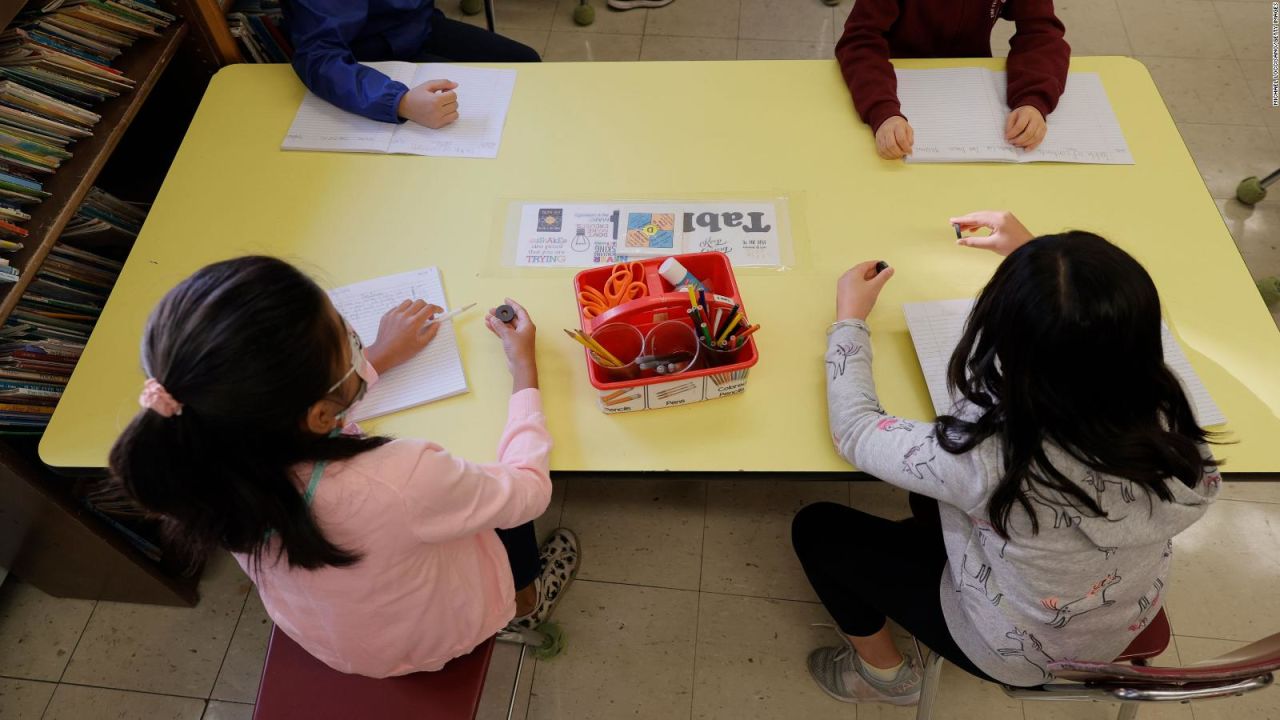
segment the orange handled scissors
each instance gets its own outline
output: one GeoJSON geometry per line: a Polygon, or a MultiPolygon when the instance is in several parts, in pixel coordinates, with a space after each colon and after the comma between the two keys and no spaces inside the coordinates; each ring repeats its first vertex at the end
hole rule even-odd
{"type": "Polygon", "coordinates": [[[578,297],[584,318],[592,319],[621,304],[648,295],[647,288],[643,281],[644,269],[640,262],[618,263],[613,267],[611,274],[604,284],[603,291],[588,287],[578,293],[578,297]]]}

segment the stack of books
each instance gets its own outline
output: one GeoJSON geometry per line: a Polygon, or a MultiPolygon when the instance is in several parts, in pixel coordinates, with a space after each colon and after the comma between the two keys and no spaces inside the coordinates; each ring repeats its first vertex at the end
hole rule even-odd
{"type": "Polygon", "coordinates": [[[287,63],[291,61],[293,50],[282,27],[283,15],[279,0],[238,0],[227,18],[230,31],[240,45],[246,60],[259,63],[287,63]]]}
{"type": "MultiPolygon", "coordinates": [[[[122,267],[121,262],[59,242],[54,246],[0,331],[0,432],[39,431],[46,426],[122,267]]],[[[72,237],[106,233],[135,236],[143,218],[142,211],[94,187],[68,227],[77,229],[72,237]]]]}
{"type": "MultiPolygon", "coordinates": [[[[11,26],[0,33],[0,251],[19,251],[28,232],[20,224],[30,218],[30,207],[49,197],[43,183],[73,154],[75,141],[91,136],[101,116],[92,109],[101,102],[132,90],[136,83],[110,64],[138,39],[158,37],[177,17],[156,7],[153,0],[56,0],[32,4],[18,14],[11,26]]],[[[5,261],[0,266],[0,282],[14,282],[19,272],[5,261]]]]}

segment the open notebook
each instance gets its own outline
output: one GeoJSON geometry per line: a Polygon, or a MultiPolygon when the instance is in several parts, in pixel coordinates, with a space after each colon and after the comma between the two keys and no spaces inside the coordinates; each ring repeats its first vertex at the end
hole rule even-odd
{"type": "MultiPolygon", "coordinates": [[[[427,348],[403,365],[383,373],[361,402],[352,410],[351,421],[359,421],[460,394],[469,390],[464,375],[452,320],[441,322],[437,335],[427,348]]],[[[329,296],[336,308],[356,331],[367,347],[375,341],[380,319],[386,312],[406,299],[422,299],[448,310],[438,268],[431,267],[373,279],[331,290],[329,296]]]]}
{"type": "Polygon", "coordinates": [[[437,130],[410,122],[398,124],[376,121],[341,110],[308,91],[282,144],[282,149],[413,154],[418,155],[493,158],[497,156],[507,112],[514,88],[516,71],[478,68],[438,63],[417,64],[395,61],[364,63],[411,88],[433,79],[447,79],[457,83],[459,118],[453,123],[437,130]]]}
{"type": "Polygon", "coordinates": [[[1058,106],[1047,118],[1047,134],[1041,145],[1031,152],[1010,146],[1003,136],[1007,115],[1005,72],[970,67],[923,70],[896,69],[900,104],[914,131],[913,153],[906,160],[915,163],[964,162],[1053,162],[1103,164],[1135,164],[1098,74],[1094,73],[1070,73],[1058,106]]]}
{"type": "MultiPolygon", "coordinates": [[[[975,302],[970,299],[903,304],[904,313],[936,413],[940,415],[951,411],[954,403],[946,388],[947,365],[962,335],[964,324],[975,302]]],[[[1185,354],[1167,326],[1161,323],[1165,362],[1181,382],[1193,407],[1198,423],[1202,426],[1220,425],[1227,420],[1196,374],[1185,354]]]]}

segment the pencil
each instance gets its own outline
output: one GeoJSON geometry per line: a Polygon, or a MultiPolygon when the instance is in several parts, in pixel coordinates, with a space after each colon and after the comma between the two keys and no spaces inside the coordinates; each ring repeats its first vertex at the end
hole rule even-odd
{"type": "Polygon", "coordinates": [[[640,394],[629,395],[631,396],[620,397],[604,403],[605,406],[613,406],[631,401],[639,398],[640,394]]]}
{"type": "Polygon", "coordinates": [[[473,302],[465,306],[443,314],[435,316],[427,321],[423,326],[424,329],[432,325],[449,319],[473,307],[477,304],[473,302]]]}
{"type": "Polygon", "coordinates": [[[696,310],[698,306],[696,291],[693,285],[691,284],[687,286],[687,288],[692,308],[696,310]]]}
{"type": "Polygon", "coordinates": [[[602,398],[602,401],[607,404],[611,400],[613,400],[631,391],[633,388],[625,388],[614,392],[602,398]]]}
{"type": "Polygon", "coordinates": [[[725,309],[722,307],[717,309],[717,311],[712,331],[714,334],[718,334],[720,329],[720,325],[725,309]]]}
{"type": "Polygon", "coordinates": [[[748,328],[740,334],[738,336],[738,345],[740,348],[743,343],[744,345],[747,338],[761,327],[758,323],[748,328]]]}
{"type": "Polygon", "coordinates": [[[592,346],[597,356],[614,363],[615,367],[622,367],[625,363],[621,362],[619,359],[606,349],[603,346],[599,341],[579,330],[577,333],[592,346]]]}

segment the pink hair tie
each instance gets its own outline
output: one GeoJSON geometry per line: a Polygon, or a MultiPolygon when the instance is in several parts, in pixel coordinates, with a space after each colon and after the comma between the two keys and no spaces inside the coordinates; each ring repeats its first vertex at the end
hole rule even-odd
{"type": "Polygon", "coordinates": [[[140,406],[151,410],[166,418],[181,415],[183,406],[171,396],[156,378],[147,378],[139,398],[140,406]]]}

